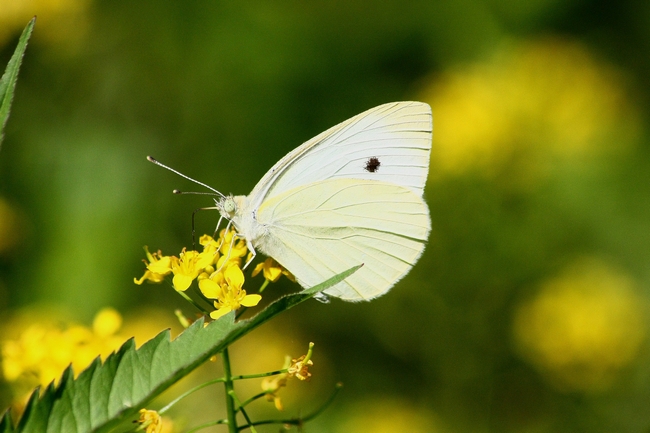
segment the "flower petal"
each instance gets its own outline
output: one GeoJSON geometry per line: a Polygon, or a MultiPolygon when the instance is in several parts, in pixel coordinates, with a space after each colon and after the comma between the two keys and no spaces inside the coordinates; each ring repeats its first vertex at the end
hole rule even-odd
{"type": "Polygon", "coordinates": [[[238,288],[241,288],[244,282],[244,277],[243,273],[239,267],[240,266],[232,265],[226,268],[224,272],[225,279],[229,286],[233,286],[238,288]]]}
{"type": "Polygon", "coordinates": [[[212,299],[219,299],[222,295],[222,291],[219,285],[214,281],[210,279],[203,279],[199,281],[199,288],[205,297],[212,299]]]}
{"type": "Polygon", "coordinates": [[[230,306],[226,306],[222,308],[221,308],[210,313],[210,317],[215,320],[216,320],[233,310],[230,306]]]}
{"type": "Polygon", "coordinates": [[[193,277],[187,275],[181,274],[176,274],[173,278],[173,282],[174,288],[178,291],[184,291],[188,289],[191,284],[193,280],[193,277]]]}
{"type": "Polygon", "coordinates": [[[261,295],[255,294],[251,294],[253,295],[247,295],[242,299],[241,304],[242,305],[248,307],[256,306],[260,301],[262,299],[261,295]]]}

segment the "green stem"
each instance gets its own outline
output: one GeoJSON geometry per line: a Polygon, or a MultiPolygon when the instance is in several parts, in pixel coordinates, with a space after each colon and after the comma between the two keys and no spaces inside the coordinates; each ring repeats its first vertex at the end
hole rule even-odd
{"type": "Polygon", "coordinates": [[[242,375],[234,376],[233,375],[232,380],[236,380],[249,379],[259,378],[278,375],[281,374],[287,373],[288,369],[289,368],[285,368],[285,369],[273,371],[272,372],[262,373],[247,375],[242,375]]]}
{"type": "Polygon", "coordinates": [[[241,412],[247,422],[251,427],[250,426],[252,433],[257,433],[256,429],[254,427],[252,422],[247,413],[241,404],[241,403],[237,398],[233,390],[230,394],[232,398],[237,404],[239,406],[237,410],[241,412]]]}
{"type": "Polygon", "coordinates": [[[242,431],[248,428],[252,429],[254,425],[277,424],[284,424],[300,426],[306,422],[316,417],[322,413],[334,400],[343,385],[341,383],[337,383],[334,391],[329,398],[322,406],[312,413],[304,417],[299,418],[285,419],[282,420],[276,419],[257,421],[253,423],[249,423],[246,425],[239,427],[239,430],[242,431]]]}
{"type": "Polygon", "coordinates": [[[231,373],[231,369],[228,348],[225,348],[222,353],[222,358],[224,370],[224,381],[226,397],[226,404],[229,433],[238,433],[238,428],[236,418],[235,402],[233,397],[234,393],[234,387],[231,373]]]}
{"type": "Polygon", "coordinates": [[[270,280],[266,279],[265,279],[264,283],[263,283],[258,292],[258,293],[262,293],[268,285],[270,282],[270,280]]]}
{"type": "Polygon", "coordinates": [[[198,304],[186,294],[184,292],[180,291],[175,291],[179,294],[186,300],[194,306],[198,310],[204,313],[204,314],[208,314],[210,313],[206,311],[206,309],[202,307],[198,304]]]}
{"type": "Polygon", "coordinates": [[[220,379],[215,379],[204,383],[197,386],[187,391],[175,399],[157,412],[160,414],[163,414],[179,401],[191,394],[203,388],[216,383],[224,382],[226,378],[218,378],[220,379]]]}
{"type": "Polygon", "coordinates": [[[240,408],[242,408],[246,406],[254,401],[271,393],[270,391],[264,391],[260,393],[251,397],[242,403],[240,404],[240,408]]]}
{"type": "Polygon", "coordinates": [[[212,421],[195,427],[188,431],[186,432],[189,433],[193,433],[202,429],[216,425],[223,424],[227,424],[227,420],[219,420],[215,421],[212,421]]]}

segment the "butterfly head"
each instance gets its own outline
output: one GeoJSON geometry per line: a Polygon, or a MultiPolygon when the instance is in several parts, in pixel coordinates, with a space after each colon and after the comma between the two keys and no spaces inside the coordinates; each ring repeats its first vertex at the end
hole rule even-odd
{"type": "Polygon", "coordinates": [[[216,206],[219,211],[221,216],[231,221],[236,214],[237,210],[237,205],[232,194],[227,196],[223,197],[216,201],[216,206]]]}

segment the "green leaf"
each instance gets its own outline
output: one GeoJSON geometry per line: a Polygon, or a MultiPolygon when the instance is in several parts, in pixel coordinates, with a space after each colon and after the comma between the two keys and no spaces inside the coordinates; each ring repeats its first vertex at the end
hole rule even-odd
{"type": "Polygon", "coordinates": [[[0,145],[4,137],[4,128],[8,120],[19,71],[22,61],[23,56],[25,51],[37,17],[34,17],[28,24],[22,33],[15,51],[7,66],[7,67],[0,81],[0,145]]]}
{"type": "Polygon", "coordinates": [[[174,340],[170,342],[170,331],[165,330],[136,350],[134,339],[127,341],[117,352],[110,355],[103,364],[97,359],[74,380],[71,367],[66,370],[58,387],[52,384],[39,396],[38,388],[32,395],[16,428],[12,430],[8,411],[0,420],[0,433],[19,432],[51,432],[77,433],[88,432],[106,432],[127,419],[134,418],[138,411],[154,398],[213,356],[221,352],[235,341],[280,313],[308,299],[339,282],[357,270],[361,266],[356,266],[312,288],[279,299],[251,319],[234,322],[234,311],[205,327],[203,319],[197,320],[174,340]]]}

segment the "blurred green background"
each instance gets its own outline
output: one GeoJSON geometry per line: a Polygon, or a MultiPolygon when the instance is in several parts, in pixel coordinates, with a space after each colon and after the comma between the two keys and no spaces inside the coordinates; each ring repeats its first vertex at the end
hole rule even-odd
{"type": "MultiPolygon", "coordinates": [[[[172,188],[195,191],[198,187],[145,161],[147,154],[226,193],[247,194],[271,165],[299,144],[335,124],[378,104],[399,100],[421,100],[433,106],[434,135],[430,177],[425,193],[432,215],[432,232],[426,251],[414,270],[385,296],[365,304],[308,302],[232,347],[236,375],[280,367],[285,353],[298,357],[312,340],[316,345],[312,382],[289,384],[284,416],[308,413],[327,398],[338,380],[346,385],[330,409],[304,429],[309,432],[392,431],[429,432],[650,432],[650,360],[647,319],[650,282],[650,130],[650,3],[641,1],[537,0],[235,2],[144,0],[2,0],[0,7],[0,60],[6,65],[22,29],[33,15],[39,16],[19,77],[14,106],[0,155],[0,318],[6,327],[17,319],[38,322],[44,305],[65,312],[66,319],[88,324],[100,309],[110,305],[124,314],[126,337],[129,323],[156,316],[155,330],[176,325],[173,308],[194,313],[168,286],[132,284],[142,273],[143,245],[170,255],[191,244],[191,211],[212,204],[207,197],[171,195],[172,188]]],[[[212,390],[171,414],[185,428],[222,416],[220,390],[212,390]]],[[[197,230],[210,233],[217,219],[216,213],[199,213],[197,230]]],[[[2,407],[16,397],[7,383],[0,388],[2,407]]],[[[279,293],[295,288],[287,281],[275,285],[279,293]]],[[[269,415],[272,405],[259,402],[259,411],[269,415]]],[[[207,366],[204,374],[218,374],[218,366],[207,366]]],[[[259,383],[241,392],[259,393],[259,383]]]]}

